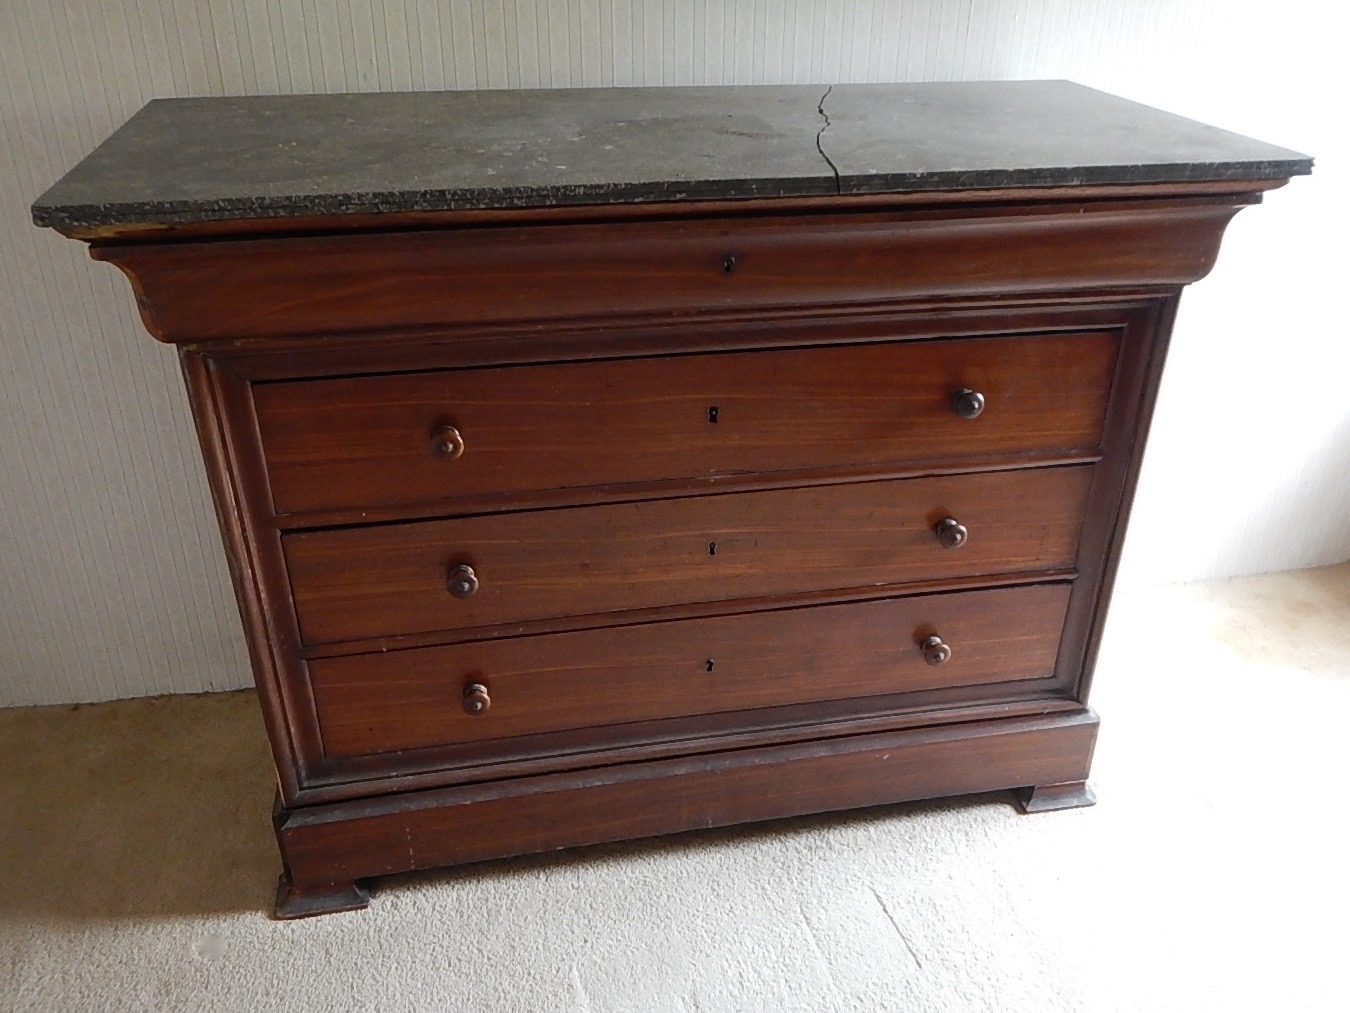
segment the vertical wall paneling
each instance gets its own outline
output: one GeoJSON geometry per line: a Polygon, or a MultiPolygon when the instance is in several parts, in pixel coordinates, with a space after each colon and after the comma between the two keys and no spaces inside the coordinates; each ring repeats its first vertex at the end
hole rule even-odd
{"type": "Polygon", "coordinates": [[[1337,93],[1330,5],[1296,0],[1275,7],[1239,0],[395,0],[373,5],[352,0],[121,0],[109,3],[0,1],[0,601],[0,705],[60,702],[239,687],[249,680],[237,619],[172,352],[142,335],[127,286],[112,268],[89,262],[81,245],[31,227],[26,207],[37,194],[151,97],[421,89],[1067,77],[1315,154],[1319,169],[1235,220],[1216,274],[1187,292],[1122,571],[1125,581],[1180,580],[1339,561],[1350,555],[1350,416],[1336,379],[1350,371],[1344,314],[1333,308],[1343,256],[1329,243],[1345,226],[1335,187],[1345,171],[1346,143],[1328,96],[1337,93]]]}

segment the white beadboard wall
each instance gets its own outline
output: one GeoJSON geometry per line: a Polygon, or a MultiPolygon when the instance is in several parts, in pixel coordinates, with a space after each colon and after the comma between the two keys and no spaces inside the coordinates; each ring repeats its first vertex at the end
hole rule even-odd
{"type": "Polygon", "coordinates": [[[1121,575],[1127,581],[1176,581],[1335,562],[1350,556],[1350,413],[1342,386],[1350,361],[1341,291],[1345,155],[1343,112],[1329,103],[1342,81],[1328,4],[1301,0],[1275,5],[1234,0],[857,0],[388,0],[377,5],[349,0],[104,0],[0,0],[0,681],[0,705],[91,701],[149,694],[231,689],[250,683],[239,627],[173,354],[140,333],[128,286],[113,268],[88,261],[83,246],[29,225],[28,203],[145,102],[154,97],[288,92],[1065,77],[1312,153],[1319,168],[1237,218],[1215,274],[1189,292],[1178,325],[1121,575]]]}

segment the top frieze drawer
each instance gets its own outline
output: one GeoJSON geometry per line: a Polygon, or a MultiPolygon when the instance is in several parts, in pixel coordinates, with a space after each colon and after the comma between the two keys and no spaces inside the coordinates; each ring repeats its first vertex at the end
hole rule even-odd
{"type": "Polygon", "coordinates": [[[162,341],[191,344],[302,335],[391,334],[463,326],[491,326],[527,323],[666,320],[672,315],[779,314],[798,308],[879,305],[917,298],[1065,292],[1126,285],[1176,285],[1200,278],[1212,265],[1211,251],[1195,237],[1218,236],[1235,209],[1231,203],[1123,214],[1117,209],[1073,203],[1062,207],[962,214],[940,221],[928,213],[631,222],[615,224],[527,226],[215,240],[178,243],[114,243],[95,247],[94,257],[115,263],[133,277],[145,325],[162,341]]]}
{"type": "Polygon", "coordinates": [[[1028,461],[1038,455],[1091,456],[1099,445],[1118,344],[1117,332],[949,339],[438,371],[409,374],[259,383],[253,393],[276,514],[418,504],[449,510],[530,492],[701,480],[722,476],[806,471],[840,466],[897,472],[949,464],[1028,461]]]}

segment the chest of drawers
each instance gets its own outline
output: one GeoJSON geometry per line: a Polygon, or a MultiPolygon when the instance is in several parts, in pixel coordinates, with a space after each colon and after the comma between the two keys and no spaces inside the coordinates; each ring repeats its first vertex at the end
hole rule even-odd
{"type": "Polygon", "coordinates": [[[695,828],[950,794],[1017,788],[1028,810],[1083,805],[1098,718],[1086,707],[1090,674],[1179,289],[1209,271],[1229,217],[1311,163],[1304,157],[1063,83],[839,87],[828,94],[825,124],[816,87],[344,96],[154,102],[34,206],[37,221],[84,240],[131,278],[148,330],[179,347],[277,766],[282,917],[365,905],[365,879],[402,871],[695,828]]]}

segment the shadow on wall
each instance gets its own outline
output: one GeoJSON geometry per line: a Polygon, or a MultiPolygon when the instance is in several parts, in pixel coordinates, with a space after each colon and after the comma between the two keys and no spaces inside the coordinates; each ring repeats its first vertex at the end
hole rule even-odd
{"type": "Polygon", "coordinates": [[[1306,433],[1297,454],[1282,467],[1278,461],[1267,464],[1271,470],[1287,472],[1264,504],[1264,509],[1256,516],[1237,514],[1233,532],[1224,538],[1241,539],[1252,545],[1256,563],[1243,572],[1263,572],[1324,564],[1329,552],[1339,548],[1337,561],[1350,561],[1350,502],[1341,503],[1350,487],[1344,478],[1350,474],[1350,411],[1345,411],[1333,427],[1306,433]]]}
{"type": "MultiPolygon", "coordinates": [[[[1186,360],[1196,356],[1196,349],[1183,349],[1171,387],[1165,389],[1145,460],[1118,579],[1121,587],[1202,580],[1328,565],[1350,560],[1350,413],[1336,408],[1318,413],[1300,404],[1299,379],[1272,386],[1266,412],[1279,414],[1279,422],[1267,422],[1265,411],[1254,414],[1242,398],[1209,406],[1206,418],[1192,426],[1192,441],[1168,440],[1164,434],[1185,431],[1176,419],[1194,410],[1182,383],[1215,372],[1186,360]],[[1284,446],[1297,430],[1297,448],[1284,446]],[[1298,425],[1289,418],[1299,412],[1298,425]]],[[[1259,371],[1266,358],[1242,367],[1249,372],[1259,371]]],[[[1212,345],[1200,334],[1192,344],[1212,345]]]]}

